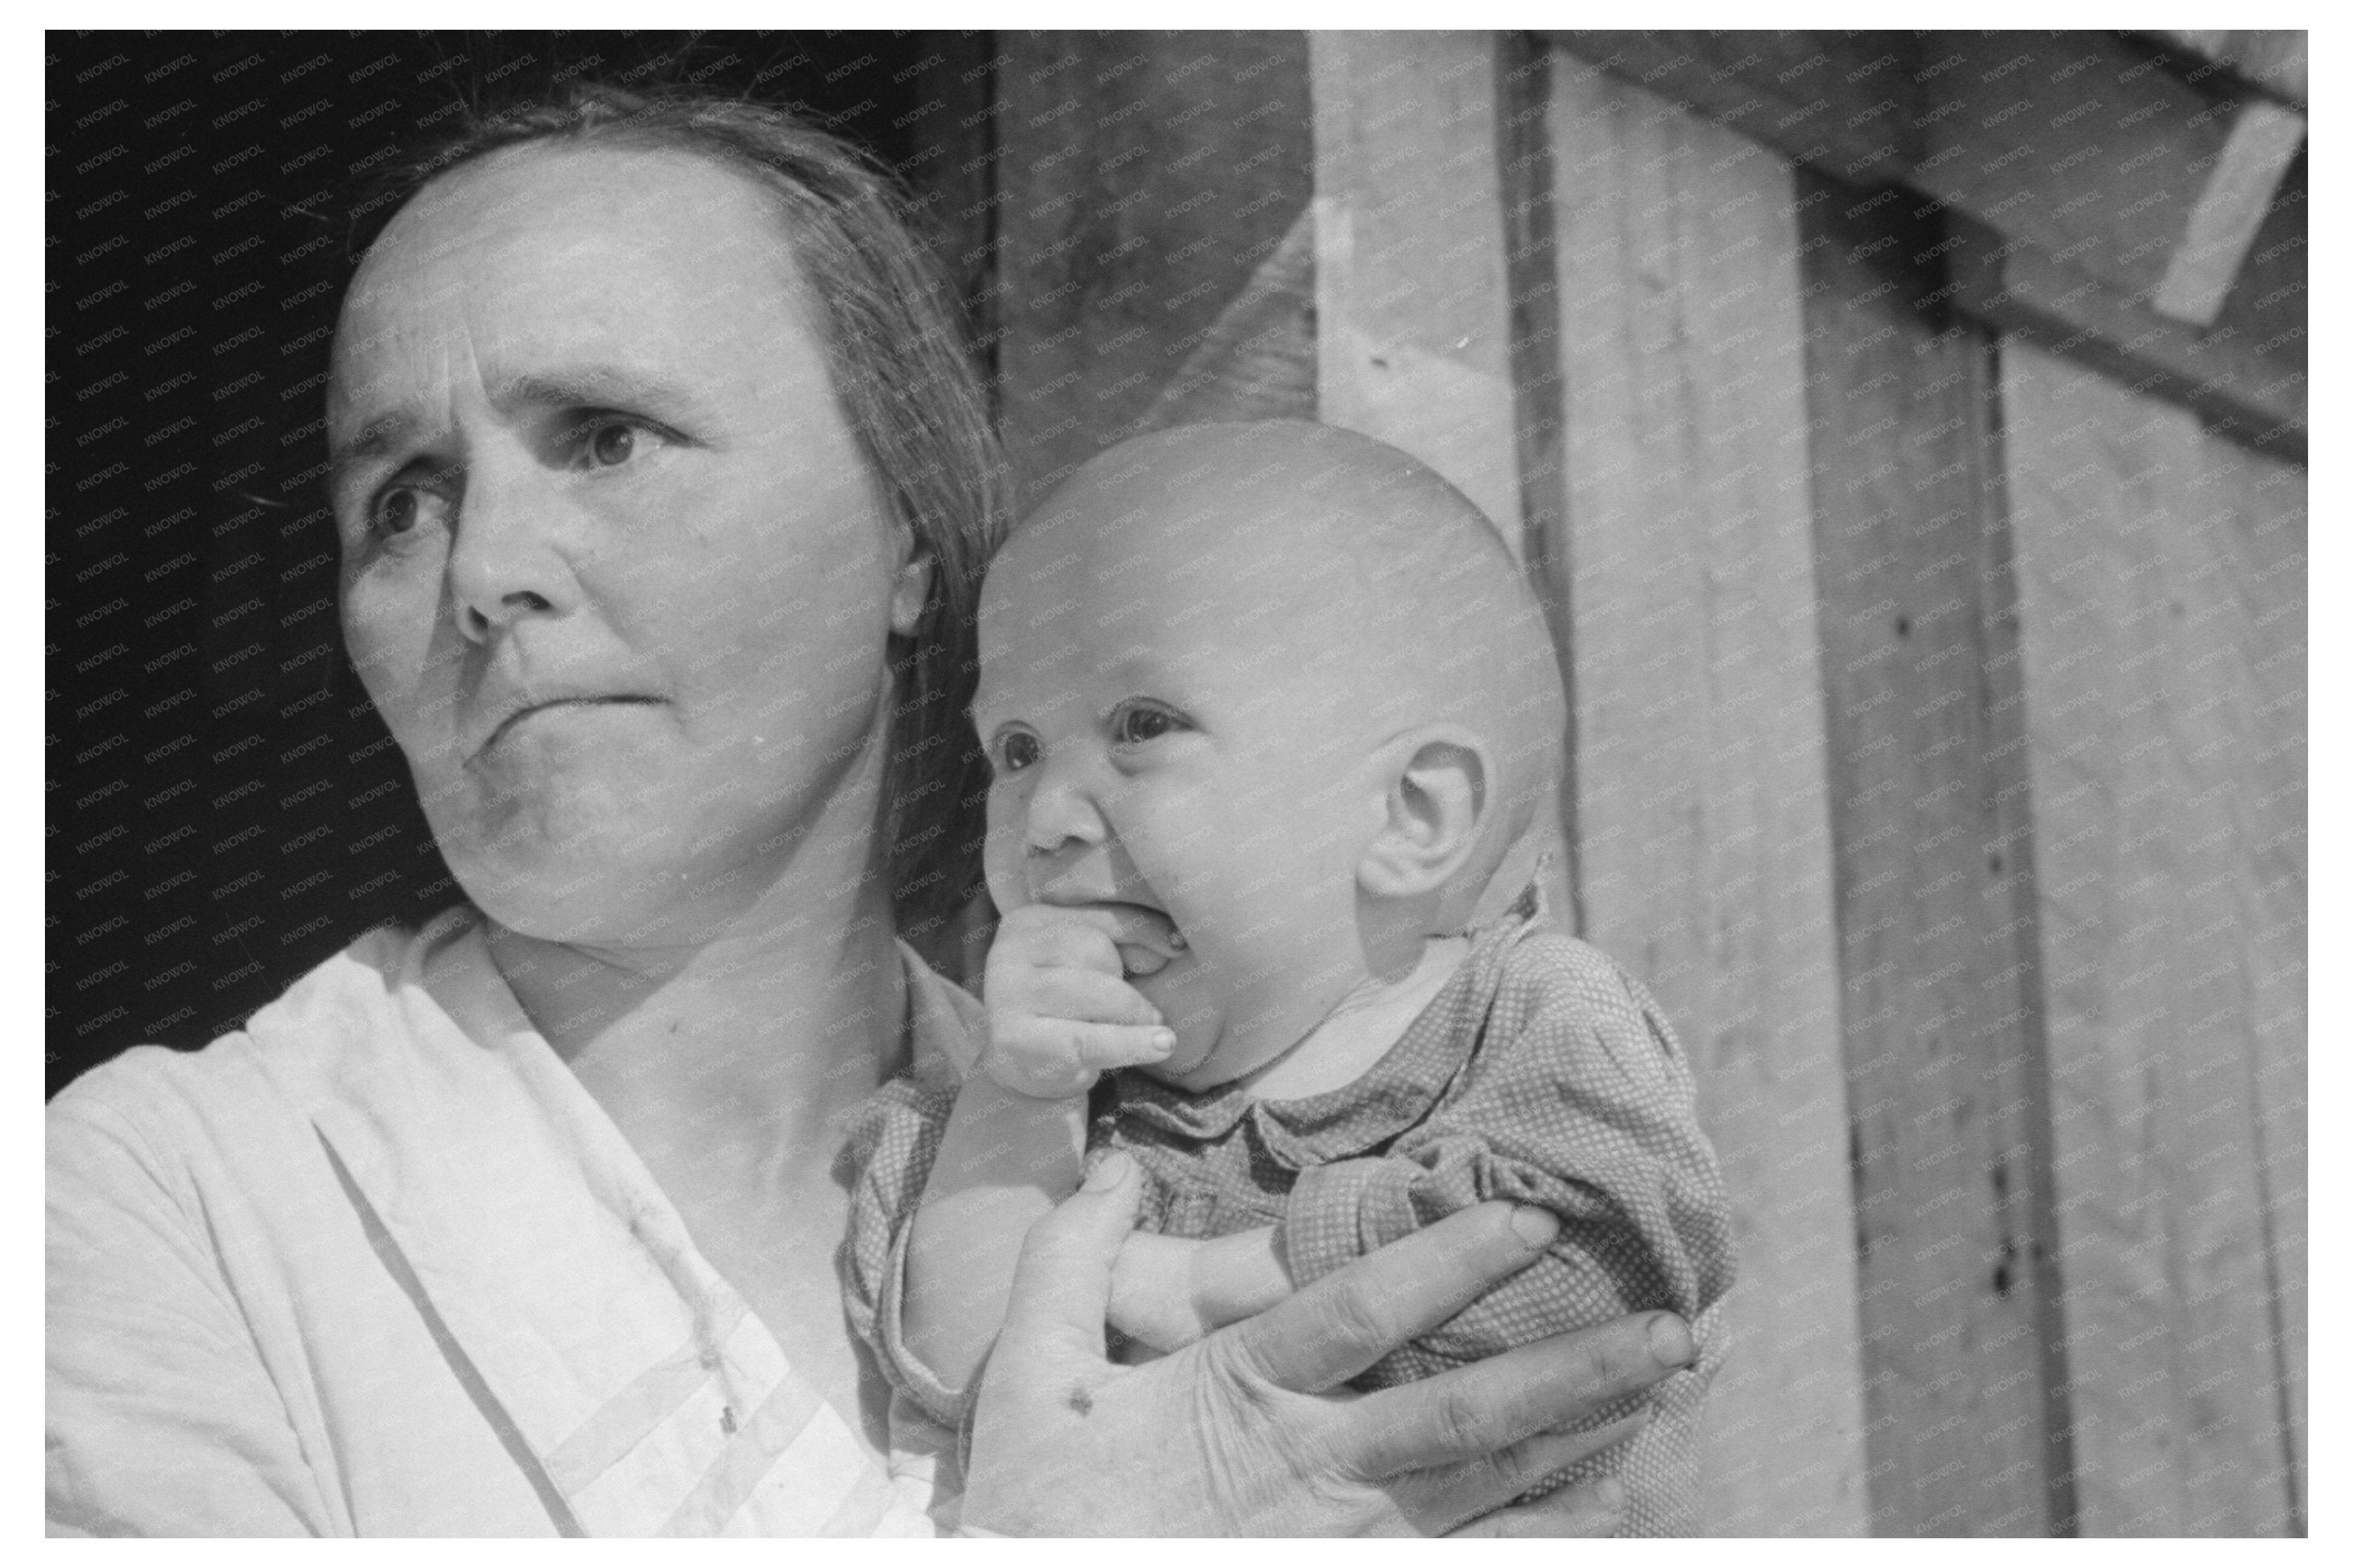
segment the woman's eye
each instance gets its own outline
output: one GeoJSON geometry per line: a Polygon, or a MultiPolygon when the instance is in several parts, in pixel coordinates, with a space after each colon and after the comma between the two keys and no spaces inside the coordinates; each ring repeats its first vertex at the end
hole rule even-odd
{"type": "Polygon", "coordinates": [[[627,462],[634,453],[637,434],[629,426],[613,424],[599,427],[591,433],[587,441],[587,451],[593,467],[616,467],[627,462]]]}
{"type": "Polygon", "coordinates": [[[402,489],[391,491],[381,500],[376,507],[375,528],[378,534],[389,536],[406,532],[415,526],[418,510],[417,498],[413,490],[402,489]]]}
{"type": "Polygon", "coordinates": [[[998,768],[1001,773],[1009,773],[1021,772],[1035,764],[1040,756],[1037,738],[1026,732],[1016,731],[1004,737],[998,746],[998,768]]]}
{"type": "Polygon", "coordinates": [[[1132,705],[1121,709],[1114,713],[1112,722],[1113,739],[1116,744],[1134,745],[1150,742],[1187,727],[1181,718],[1166,710],[1155,706],[1132,705]]]}
{"type": "Polygon", "coordinates": [[[388,539],[408,533],[432,519],[434,508],[439,504],[438,499],[412,486],[401,485],[385,491],[375,503],[370,521],[371,531],[380,539],[388,539]]]}
{"type": "Polygon", "coordinates": [[[571,465],[583,469],[606,469],[625,466],[645,455],[645,442],[661,438],[659,430],[639,421],[619,416],[587,413],[562,432],[559,442],[568,452],[571,465]]]}

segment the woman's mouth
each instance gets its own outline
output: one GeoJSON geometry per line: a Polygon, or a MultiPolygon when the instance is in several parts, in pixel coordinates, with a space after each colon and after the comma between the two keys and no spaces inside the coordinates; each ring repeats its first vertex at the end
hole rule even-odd
{"type": "Polygon", "coordinates": [[[478,750],[478,755],[487,753],[519,725],[537,715],[565,710],[610,706],[656,705],[662,700],[649,696],[617,693],[608,695],[586,695],[560,697],[526,704],[511,713],[498,724],[478,750]]]}

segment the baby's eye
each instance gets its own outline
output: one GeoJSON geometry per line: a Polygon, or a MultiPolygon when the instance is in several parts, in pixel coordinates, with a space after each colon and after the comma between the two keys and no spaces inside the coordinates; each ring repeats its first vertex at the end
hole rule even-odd
{"type": "Polygon", "coordinates": [[[1157,705],[1143,703],[1129,703],[1115,710],[1111,721],[1112,738],[1116,745],[1139,745],[1189,727],[1181,716],[1157,705]]]}
{"type": "Polygon", "coordinates": [[[997,773],[1008,774],[1021,772],[1035,764],[1039,759],[1039,746],[1036,737],[1026,731],[1013,731],[1002,737],[997,745],[997,773]]]}

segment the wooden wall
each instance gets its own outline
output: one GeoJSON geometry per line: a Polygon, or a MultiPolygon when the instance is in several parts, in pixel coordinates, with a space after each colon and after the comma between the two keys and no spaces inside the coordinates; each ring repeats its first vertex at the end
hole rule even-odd
{"type": "Polygon", "coordinates": [[[1566,58],[1554,67],[1549,101],[1560,347],[1556,398],[1566,436],[1567,505],[1549,550],[1576,670],[1575,826],[1585,936],[1646,979],[1676,1025],[1704,1086],[1704,1115],[1733,1193],[1741,1270],[1728,1312],[1735,1350],[1712,1394],[1704,1517],[1722,1534],[1862,1533],[1866,1519],[1855,1272],[1845,1159],[1847,1096],[1836,1048],[1840,1001],[1822,689],[1817,655],[1798,242],[1790,167],[1752,143],[1566,58]]]}
{"type": "Polygon", "coordinates": [[[2204,432],[2195,417],[2026,347],[2004,357],[2029,761],[2033,796],[2058,1182],[2059,1274],[2065,1282],[2078,1489],[2085,1533],[2274,1535],[2301,1527],[2305,1504],[2305,475],[2204,432]]]}
{"type": "Polygon", "coordinates": [[[1413,449],[1481,501],[1545,597],[1573,700],[1562,889],[1581,930],[1660,994],[1702,1078],[1703,1114],[1733,1185],[1743,1266],[1704,1456],[1704,1516],[1716,1534],[2297,1533],[2305,1521],[2303,498],[2300,332],[2280,327],[2281,270],[2302,255],[2261,209],[2302,133],[2277,103],[2203,115],[2182,70],[2144,83],[2148,46],[2085,34],[2078,65],[2021,77],[2000,142],[2042,158],[2097,83],[2147,103],[2158,203],[2104,194],[2137,243],[2094,229],[2084,283],[2038,245],[2102,220],[2089,198],[2011,237],[1994,230],[2023,178],[1959,180],[1954,102],[1983,108],[1987,83],[1945,85],[1912,35],[1559,37],[1468,34],[1000,35],[996,70],[997,363],[1016,468],[1034,489],[1121,434],[1176,419],[1313,414],[1413,449]],[[2262,174],[2259,192],[2217,191],[2212,142],[2262,174]],[[2261,300],[2221,289],[2232,255],[2266,279],[2261,300]],[[2195,271],[2204,322],[2180,314],[2195,271]]]}

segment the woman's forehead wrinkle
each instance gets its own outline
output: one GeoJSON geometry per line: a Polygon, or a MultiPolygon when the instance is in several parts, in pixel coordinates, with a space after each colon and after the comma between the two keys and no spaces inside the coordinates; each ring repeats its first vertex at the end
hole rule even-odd
{"type": "Polygon", "coordinates": [[[823,356],[796,352],[815,338],[781,212],[754,180],[702,158],[631,149],[519,150],[459,169],[427,189],[433,200],[400,213],[371,255],[345,312],[331,405],[334,423],[373,421],[407,397],[481,395],[501,409],[554,402],[654,404],[647,412],[699,422],[709,436],[752,407],[796,403],[814,393],[823,356]],[[659,179],[632,165],[659,157],[659,179]]]}

